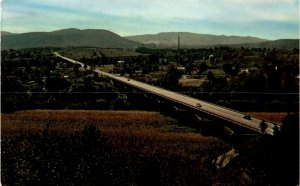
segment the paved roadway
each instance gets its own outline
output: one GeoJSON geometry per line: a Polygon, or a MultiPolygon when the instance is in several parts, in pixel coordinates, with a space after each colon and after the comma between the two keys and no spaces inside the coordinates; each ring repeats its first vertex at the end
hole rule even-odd
{"type": "MultiPolygon", "coordinates": [[[[131,79],[107,73],[99,70],[100,69],[95,69],[94,71],[101,75],[123,83],[137,88],[156,95],[181,104],[216,117],[230,122],[252,130],[256,132],[261,133],[260,122],[261,124],[262,120],[257,118],[251,117],[251,120],[243,118],[245,114],[234,110],[223,107],[210,103],[197,99],[181,94],[161,88],[144,83],[131,79]],[[200,103],[201,107],[198,106],[200,103]]],[[[267,126],[265,133],[273,135],[273,131],[274,123],[266,122],[267,126]]],[[[82,67],[84,64],[80,62],[61,56],[58,52],[54,52],[55,55],[70,62],[80,64],[82,67]]]]}

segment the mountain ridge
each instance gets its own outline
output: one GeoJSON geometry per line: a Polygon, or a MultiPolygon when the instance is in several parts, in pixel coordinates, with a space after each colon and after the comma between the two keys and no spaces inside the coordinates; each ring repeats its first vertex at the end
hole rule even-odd
{"type": "Polygon", "coordinates": [[[264,42],[258,43],[239,44],[233,45],[229,45],[232,47],[236,47],[240,48],[240,47],[257,48],[275,48],[290,49],[299,48],[300,39],[279,39],[277,40],[264,42]]]}
{"type": "Polygon", "coordinates": [[[117,34],[107,30],[99,29],[87,29],[83,30],[72,28],[67,29],[63,29],[49,32],[32,32],[17,34],[5,34],[1,36],[1,46],[3,49],[12,48],[16,49],[23,48],[46,47],[57,47],[80,46],[100,47],[107,48],[134,48],[139,46],[140,44],[122,37],[117,34]]]}
{"type": "Polygon", "coordinates": [[[1,31],[1,36],[6,35],[12,35],[16,33],[13,33],[5,31],[1,31]]]}
{"type": "Polygon", "coordinates": [[[262,39],[257,37],[247,36],[234,36],[218,35],[206,34],[202,34],[187,32],[159,32],[161,33],[153,34],[149,34],[130,36],[125,37],[125,38],[130,39],[134,41],[143,43],[144,44],[155,44],[159,46],[177,46],[178,41],[178,37],[180,37],[180,45],[185,46],[199,46],[216,45],[233,44],[252,43],[256,43],[268,41],[270,41],[266,39],[262,39]]]}
{"type": "Polygon", "coordinates": [[[143,46],[146,47],[171,48],[177,47],[178,43],[178,35],[180,38],[180,47],[185,48],[195,48],[219,46],[245,47],[253,47],[268,48],[272,47],[285,48],[299,48],[299,39],[291,39],[269,40],[251,36],[237,36],[233,35],[229,36],[223,35],[201,34],[189,32],[162,32],[155,34],[147,34],[121,37],[120,35],[105,29],[85,29],[81,30],[76,28],[68,28],[64,29],[56,30],[48,32],[39,32],[13,33],[5,31],[1,31],[1,48],[6,49],[13,48],[13,49],[43,47],[57,47],[80,46],[108,48],[135,48],[143,46]]]}

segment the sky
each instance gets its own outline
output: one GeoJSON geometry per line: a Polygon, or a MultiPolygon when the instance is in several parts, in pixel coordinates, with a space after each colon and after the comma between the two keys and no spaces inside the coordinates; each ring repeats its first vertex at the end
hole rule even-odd
{"type": "Polygon", "coordinates": [[[287,38],[292,39],[299,38],[299,0],[2,0],[1,3],[2,12],[1,17],[1,30],[16,33],[21,33],[39,31],[51,31],[68,28],[89,29],[104,29],[109,30],[123,36],[146,34],[155,34],[161,32],[189,32],[205,34],[224,35],[253,36],[271,40],[287,38]]]}

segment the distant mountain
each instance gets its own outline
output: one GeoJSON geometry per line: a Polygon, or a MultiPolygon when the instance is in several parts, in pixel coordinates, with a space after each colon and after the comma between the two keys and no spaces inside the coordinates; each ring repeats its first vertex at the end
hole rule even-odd
{"type": "Polygon", "coordinates": [[[143,35],[131,36],[125,37],[128,39],[148,45],[150,44],[154,45],[154,44],[159,47],[176,47],[178,42],[178,35],[180,38],[180,46],[185,47],[201,47],[219,45],[239,44],[246,43],[254,43],[265,42],[269,40],[247,36],[249,37],[233,36],[216,35],[204,34],[200,34],[185,32],[163,32],[163,33],[143,35]]]}
{"type": "Polygon", "coordinates": [[[269,41],[265,42],[257,43],[241,44],[231,45],[231,47],[240,47],[257,48],[275,48],[290,49],[299,48],[299,39],[281,39],[279,40],[269,41]]]}
{"type": "Polygon", "coordinates": [[[54,47],[82,46],[108,48],[135,48],[140,46],[157,47],[177,47],[178,39],[178,35],[180,38],[180,46],[189,48],[208,47],[224,45],[234,47],[240,47],[275,48],[273,47],[290,49],[295,48],[299,48],[299,39],[286,39],[271,41],[264,39],[254,37],[228,36],[220,35],[200,34],[185,32],[167,32],[155,34],[142,35],[123,37],[107,30],[97,29],[91,29],[81,30],[73,28],[66,29],[49,32],[34,32],[18,34],[2,31],[1,32],[1,49],[7,49],[12,48],[16,49],[23,48],[45,47],[47,46],[54,47]]]}
{"type": "Polygon", "coordinates": [[[8,35],[13,35],[14,33],[7,32],[5,31],[1,31],[1,36],[8,35]]]}
{"type": "Polygon", "coordinates": [[[15,48],[13,49],[24,48],[45,47],[48,46],[56,47],[79,46],[102,47],[105,48],[134,48],[139,46],[140,44],[122,37],[112,32],[106,30],[96,29],[91,29],[81,30],[72,28],[70,29],[66,29],[49,32],[34,32],[19,34],[9,34],[9,32],[2,32],[1,41],[2,49],[15,48]]]}

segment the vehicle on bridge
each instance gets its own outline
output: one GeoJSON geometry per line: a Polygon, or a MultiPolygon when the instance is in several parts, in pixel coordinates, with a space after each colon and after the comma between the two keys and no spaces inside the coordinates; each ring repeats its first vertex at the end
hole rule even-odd
{"type": "Polygon", "coordinates": [[[250,115],[246,115],[242,118],[249,120],[251,120],[251,116],[250,115]]]}
{"type": "Polygon", "coordinates": [[[199,102],[198,104],[197,102],[196,107],[202,107],[202,106],[199,102]]]}

